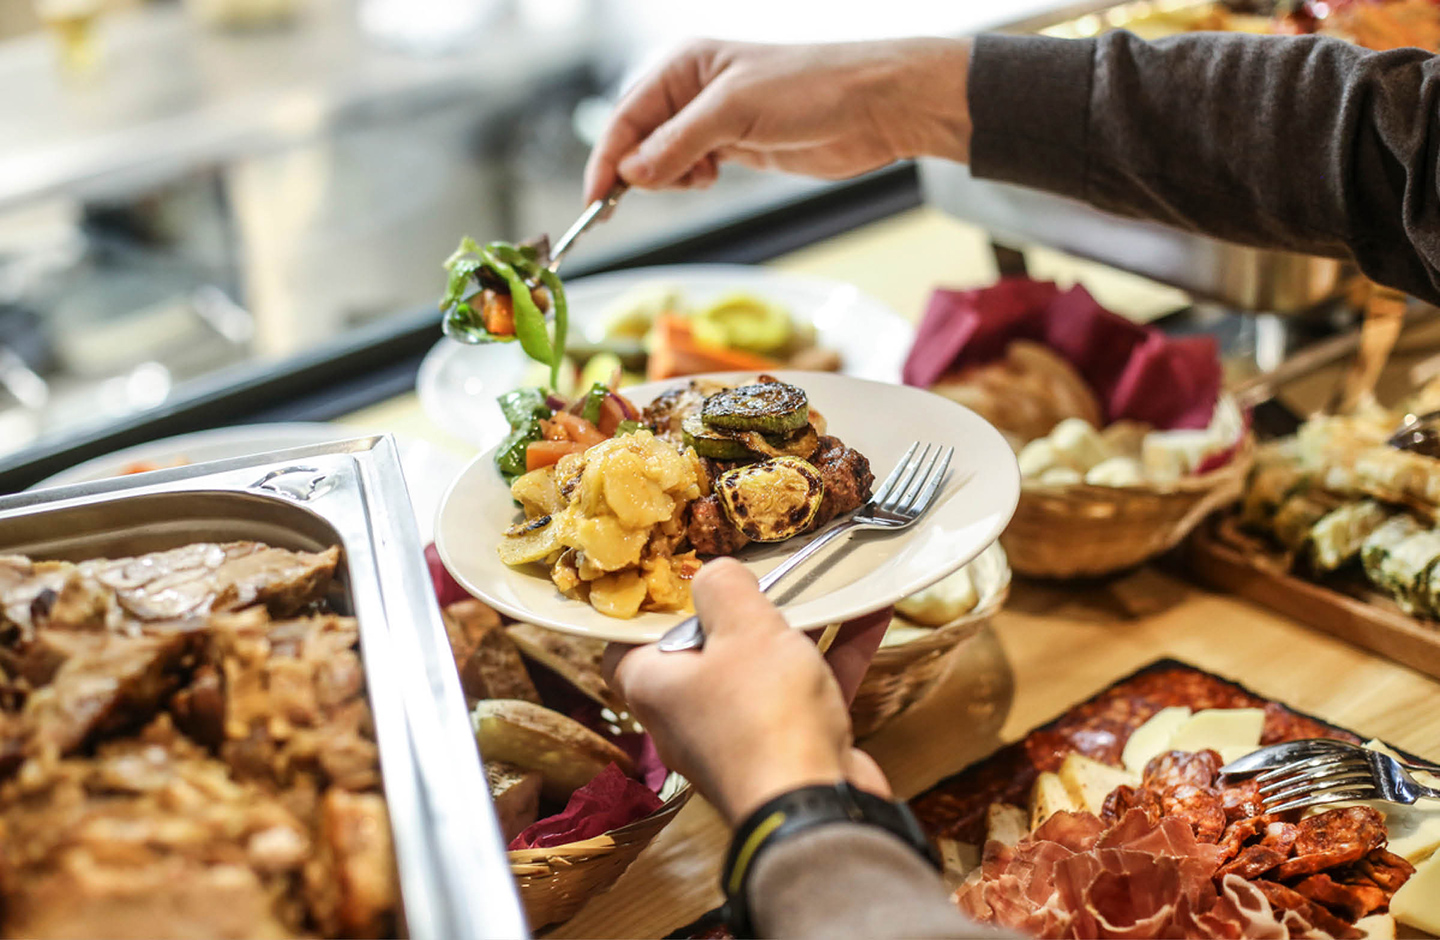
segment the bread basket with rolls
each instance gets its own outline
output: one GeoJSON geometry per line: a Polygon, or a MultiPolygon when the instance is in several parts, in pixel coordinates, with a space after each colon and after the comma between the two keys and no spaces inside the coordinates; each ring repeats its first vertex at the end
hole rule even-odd
{"type": "Polygon", "coordinates": [[[1224,391],[1216,342],[1208,335],[1173,338],[1105,310],[1080,286],[1063,292],[1053,284],[1012,277],[980,291],[935,291],[905,367],[905,381],[954,399],[980,414],[1002,431],[1018,453],[1023,487],[1016,513],[1001,539],[1014,572],[1033,577],[1062,578],[1102,576],[1131,568],[1176,546],[1205,516],[1238,498],[1255,449],[1246,416],[1224,391]]]}
{"type": "Polygon", "coordinates": [[[856,692],[850,708],[853,735],[858,739],[871,735],[926,696],[949,670],[967,642],[1000,610],[1008,597],[1011,577],[1004,549],[994,543],[972,562],[940,582],[900,602],[882,643],[856,692]]]}
{"type": "Polygon", "coordinates": [[[509,862],[532,931],[570,918],[592,897],[608,890],[688,800],[691,790],[685,779],[663,768],[648,737],[637,728],[605,684],[599,668],[604,642],[559,634],[526,624],[504,623],[497,613],[474,599],[449,604],[443,611],[456,661],[500,826],[510,847],[509,862]]]}

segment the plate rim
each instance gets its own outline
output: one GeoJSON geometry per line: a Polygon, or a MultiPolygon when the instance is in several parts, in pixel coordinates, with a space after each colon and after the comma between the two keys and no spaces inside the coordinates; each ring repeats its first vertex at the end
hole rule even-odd
{"type": "MultiPolygon", "coordinates": [[[[449,484],[437,507],[433,527],[436,551],[446,571],[469,594],[511,618],[565,634],[601,639],[608,642],[651,643],[660,638],[641,639],[633,635],[621,638],[586,627],[554,620],[493,597],[458,570],[443,534],[442,521],[456,491],[472,472],[483,472],[483,465],[491,461],[496,447],[492,446],[471,459],[449,484]]],[[[968,564],[996,542],[1013,517],[1020,498],[1021,483],[1019,470],[1012,453],[1004,479],[1008,505],[996,516],[993,531],[969,553],[958,556],[936,569],[937,573],[907,582],[903,588],[896,589],[894,579],[889,580],[890,589],[880,601],[867,602],[866,609],[835,616],[843,620],[853,619],[884,608],[934,584],[968,564]]],[[[933,395],[937,401],[966,413],[991,433],[1009,454],[1009,448],[1000,432],[991,424],[972,410],[943,396],[933,395]]],[[[934,394],[916,387],[833,373],[822,373],[847,382],[907,389],[919,394],[934,394]]],[[[754,372],[720,372],[663,380],[634,387],[640,388],[694,378],[719,378],[753,376],[754,372]]],[[[798,629],[813,629],[826,624],[795,625],[787,614],[786,621],[798,629]]],[[[777,370],[776,375],[814,375],[790,370],[777,370]]],[[[634,623],[629,619],[616,619],[617,624],[634,623]]],[[[810,603],[827,596],[822,594],[810,603]]]]}
{"type": "MultiPolygon", "coordinates": [[[[760,265],[718,262],[698,262],[667,265],[652,265],[601,272],[576,278],[566,284],[567,291],[576,286],[600,284],[631,279],[664,281],[671,276],[681,280],[687,275],[709,275],[744,272],[745,276],[755,276],[762,279],[775,278],[816,289],[848,288],[867,303],[885,312],[889,318],[882,328],[889,331],[902,327],[912,342],[917,326],[888,304],[853,283],[836,278],[789,271],[760,265]]],[[[447,433],[475,447],[472,435],[463,432],[460,426],[448,419],[448,410],[430,406],[435,400],[436,377],[449,359],[470,348],[441,337],[425,354],[417,371],[416,394],[426,417],[447,433]]],[[[902,363],[897,364],[895,379],[899,382],[902,363]]]]}

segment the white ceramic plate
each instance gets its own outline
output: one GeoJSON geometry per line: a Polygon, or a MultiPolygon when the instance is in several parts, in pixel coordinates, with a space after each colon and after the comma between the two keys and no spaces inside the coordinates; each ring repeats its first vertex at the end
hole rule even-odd
{"type": "MultiPolygon", "coordinates": [[[[364,436],[366,431],[334,424],[293,422],[222,427],[149,442],[107,454],[64,470],[36,484],[32,489],[98,480],[116,476],[135,464],[148,463],[162,467],[211,461],[364,436]]],[[[400,458],[423,542],[431,541],[431,527],[442,495],[464,463],[463,457],[423,441],[397,436],[400,458]]]]}
{"type": "MultiPolygon", "coordinates": [[[[692,306],[702,306],[728,293],[744,290],[786,307],[797,320],[815,323],[818,343],[841,353],[844,374],[879,381],[899,383],[901,369],[915,334],[912,326],[891,309],[846,283],[784,273],[761,267],[716,264],[647,267],[582,278],[566,284],[572,330],[599,342],[605,313],[611,304],[631,289],[645,283],[674,284],[692,306]]],[[[482,449],[496,444],[509,431],[494,400],[521,383],[531,365],[516,343],[470,346],[443,339],[427,355],[418,374],[417,391],[427,417],[451,434],[482,449]]]]}
{"type": "MultiPolygon", "coordinates": [[[[914,388],[825,373],[779,372],[776,376],[806,389],[812,404],[826,417],[829,432],[868,456],[878,480],[883,480],[914,440],[955,446],[955,457],[948,480],[935,506],[919,523],[898,534],[858,533],[828,553],[810,577],[774,596],[793,626],[806,629],[840,622],[886,606],[929,585],[967,563],[995,541],[1013,513],[1020,492],[1016,459],[1000,433],[971,411],[937,395],[914,388]]],[[[502,531],[520,517],[504,481],[493,465],[493,448],[479,456],[460,474],[442,501],[435,528],[437,549],[449,572],[471,593],[512,617],[565,632],[630,643],[651,642],[683,618],[680,614],[645,612],[630,620],[613,619],[559,593],[541,565],[516,570],[501,564],[496,550],[502,531]]],[[[749,546],[739,558],[759,576],[802,547],[802,538],[774,544],[749,546]]],[[[682,379],[626,390],[639,406],[682,379]]],[[[735,383],[752,377],[748,373],[711,376],[735,383]]]]}

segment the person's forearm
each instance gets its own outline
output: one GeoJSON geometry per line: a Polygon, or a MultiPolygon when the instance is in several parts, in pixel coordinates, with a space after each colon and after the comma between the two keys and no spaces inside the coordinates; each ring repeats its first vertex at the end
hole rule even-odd
{"type": "Polygon", "coordinates": [[[1147,43],[1124,32],[1089,40],[1067,41],[1033,37],[982,36],[976,42],[969,72],[968,98],[973,128],[969,154],[974,175],[1055,191],[1118,213],[1163,221],[1243,244],[1353,258],[1369,277],[1433,301],[1440,300],[1440,173],[1434,151],[1440,144],[1440,61],[1419,49],[1374,53],[1328,38],[1198,34],[1147,43]]]}
{"type": "Polygon", "coordinates": [[[883,830],[861,824],[838,823],[800,833],[764,852],[755,863],[749,898],[753,921],[761,937],[885,938],[890,937],[983,937],[991,934],[965,919],[949,899],[938,874],[906,844],[883,830]]]}

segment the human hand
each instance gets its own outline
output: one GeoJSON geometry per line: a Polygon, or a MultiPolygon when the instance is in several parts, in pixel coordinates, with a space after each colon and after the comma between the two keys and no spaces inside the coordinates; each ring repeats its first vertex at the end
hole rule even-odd
{"type": "Polygon", "coordinates": [[[970,41],[932,38],[829,44],[775,45],[704,40],[689,45],[626,93],[589,160],[585,176],[585,201],[601,198],[618,179],[643,188],[706,186],[716,178],[719,163],[732,160],[751,166],[832,179],[851,177],[897,160],[924,155],[968,160],[970,125],[966,91],[970,41]]]}
{"type": "Polygon", "coordinates": [[[705,627],[706,643],[700,651],[665,653],[652,646],[610,645],[605,656],[606,679],[652,736],[665,765],[687,777],[733,826],[770,798],[801,786],[849,781],[862,789],[888,796],[890,790],[882,772],[868,756],[853,747],[847,707],[891,619],[889,609],[844,624],[824,657],[808,636],[789,627],[777,609],[760,592],[752,574],[733,559],[721,558],[706,563],[691,585],[695,605],[705,627]]]}

